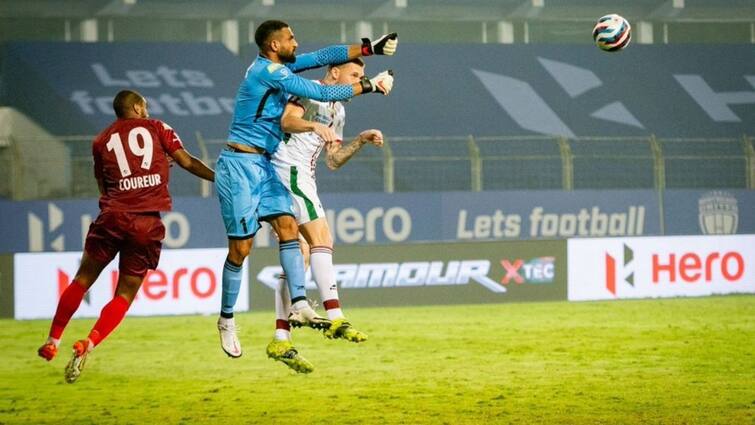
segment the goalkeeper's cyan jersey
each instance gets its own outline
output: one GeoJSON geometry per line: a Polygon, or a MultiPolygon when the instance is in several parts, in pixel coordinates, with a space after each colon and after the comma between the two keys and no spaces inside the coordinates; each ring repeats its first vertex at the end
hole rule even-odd
{"type": "Polygon", "coordinates": [[[352,85],[339,85],[327,86],[315,84],[309,80],[293,74],[295,73],[331,64],[342,63],[348,61],[348,46],[340,45],[324,48],[308,54],[297,55],[295,62],[284,65],[272,62],[266,58],[259,55],[247,70],[246,75],[240,86],[236,96],[233,119],[229,131],[228,141],[261,148],[270,153],[274,153],[283,137],[280,127],[280,119],[287,100],[291,95],[328,101],[346,100],[353,96],[352,85]]]}
{"type": "MultiPolygon", "coordinates": [[[[324,141],[315,132],[293,133],[289,138],[281,143],[272,158],[275,168],[296,166],[300,173],[307,173],[314,179],[316,162],[325,145],[324,141]]],[[[304,108],[303,120],[321,123],[332,128],[340,142],[343,138],[343,130],[345,122],[345,110],[341,102],[322,102],[310,99],[294,97],[289,101],[304,108]]]]}

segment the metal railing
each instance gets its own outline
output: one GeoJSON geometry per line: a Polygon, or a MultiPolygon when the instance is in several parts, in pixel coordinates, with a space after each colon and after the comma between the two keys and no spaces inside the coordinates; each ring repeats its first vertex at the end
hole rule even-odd
{"type": "MultiPolygon", "coordinates": [[[[326,169],[323,154],[318,163],[318,187],[321,192],[376,192],[517,190],[634,189],[699,188],[730,188],[755,189],[755,141],[752,137],[703,139],[596,137],[566,138],[543,136],[459,137],[388,137],[382,149],[367,146],[335,173],[326,169]]],[[[67,147],[71,157],[63,159],[36,151],[32,157],[28,147],[40,141],[14,139],[0,147],[1,178],[0,195],[12,199],[36,199],[48,197],[96,197],[98,193],[92,170],[91,136],[74,136],[54,139],[67,147]],[[44,168],[63,161],[70,162],[68,189],[46,192],[24,190],[21,184],[34,187],[46,184],[42,180],[35,182],[29,170],[35,167],[44,168]]],[[[171,189],[175,195],[212,196],[212,184],[181,173],[173,173],[171,189]]],[[[197,133],[198,152],[192,152],[212,167],[225,144],[223,139],[207,139],[197,133]]]]}

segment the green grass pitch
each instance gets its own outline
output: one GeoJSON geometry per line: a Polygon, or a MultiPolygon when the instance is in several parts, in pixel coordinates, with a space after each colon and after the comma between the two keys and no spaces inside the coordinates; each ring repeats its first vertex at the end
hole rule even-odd
{"type": "Polygon", "coordinates": [[[755,424],[755,296],[732,296],[708,298],[574,303],[558,302],[525,304],[345,309],[354,324],[371,336],[363,345],[326,339],[311,329],[294,330],[294,343],[317,368],[311,375],[295,375],[282,364],[267,359],[263,351],[273,332],[272,311],[236,315],[245,354],[241,359],[228,359],[219,348],[214,317],[200,316],[147,318],[129,317],[91,356],[79,381],[72,385],[63,382],[63,371],[72,341],[86,335],[94,320],[74,320],[68,328],[60,355],[49,364],[35,355],[46,335],[49,321],[0,321],[2,360],[0,364],[0,424],[102,424],[286,423],[291,424],[528,424],[551,423],[580,424],[755,424]]]}

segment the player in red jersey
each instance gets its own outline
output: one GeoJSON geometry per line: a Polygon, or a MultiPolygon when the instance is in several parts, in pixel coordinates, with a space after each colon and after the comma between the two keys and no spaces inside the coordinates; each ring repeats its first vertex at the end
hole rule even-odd
{"type": "Polygon", "coordinates": [[[73,384],[80,374],[88,353],[111,333],[122,320],[137,293],[148,270],[158,265],[165,230],[159,212],[171,210],[172,202],[168,189],[169,171],[169,156],[184,169],[201,178],[214,182],[214,171],[184,149],[181,140],[171,127],[159,120],[149,119],[146,100],[137,91],[123,90],[114,97],[113,106],[117,119],[93,141],[94,170],[101,196],[99,200],[100,213],[89,229],[80,266],[72,282],[61,295],[47,341],[38,350],[38,355],[49,361],[56,355],[63,331],[86,293],[105,267],[120,252],[118,283],[113,298],[102,310],[100,316],[86,339],[79,340],[73,346],[73,355],[65,370],[66,381],[73,384]]]}

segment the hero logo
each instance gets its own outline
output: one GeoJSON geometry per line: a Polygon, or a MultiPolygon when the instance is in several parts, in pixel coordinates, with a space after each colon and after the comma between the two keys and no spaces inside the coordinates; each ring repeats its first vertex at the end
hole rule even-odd
{"type": "MultiPolygon", "coordinates": [[[[32,212],[27,212],[28,234],[28,252],[35,252],[53,251],[61,252],[66,250],[65,233],[70,233],[71,229],[70,223],[68,227],[63,227],[65,214],[55,203],[47,203],[47,220],[32,212]],[[45,243],[47,238],[49,242],[45,243]]],[[[185,214],[174,211],[163,214],[162,220],[166,230],[165,237],[162,243],[168,248],[182,248],[187,244],[191,235],[191,225],[185,214]]],[[[73,244],[75,249],[83,248],[89,227],[93,220],[92,215],[82,213],[79,217],[81,240],[81,245],[73,244]]],[[[69,239],[69,249],[71,244],[69,239]]]]}
{"type": "Polygon", "coordinates": [[[505,285],[509,284],[512,280],[517,284],[529,283],[536,284],[544,284],[553,282],[555,275],[555,257],[539,257],[530,260],[525,263],[523,259],[517,259],[512,262],[507,259],[502,260],[501,263],[506,273],[500,282],[505,285]]]}
{"type": "Polygon", "coordinates": [[[739,252],[730,251],[725,253],[713,252],[703,258],[697,254],[692,252],[684,253],[678,257],[673,253],[663,258],[657,254],[652,254],[652,282],[657,285],[662,277],[667,276],[667,281],[673,284],[679,281],[691,284],[705,282],[710,282],[719,277],[728,282],[733,283],[741,279],[745,272],[745,260],[739,252]]]}
{"type": "Polygon", "coordinates": [[[65,247],[65,237],[61,234],[64,215],[62,210],[52,203],[48,203],[47,214],[48,218],[47,223],[47,232],[45,232],[43,219],[31,212],[27,213],[28,221],[29,247],[29,252],[36,252],[45,251],[48,247],[45,243],[45,233],[53,239],[49,243],[49,248],[55,251],[64,251],[65,247]]]}
{"type": "MultiPolygon", "coordinates": [[[[657,254],[652,252],[650,259],[651,281],[654,286],[666,283],[673,285],[677,283],[697,284],[702,283],[710,283],[718,279],[731,283],[737,283],[744,275],[746,270],[744,258],[739,252],[733,251],[726,252],[712,252],[706,255],[700,255],[694,252],[657,254]]],[[[624,244],[623,272],[617,271],[617,262],[615,257],[606,252],[605,256],[606,278],[605,283],[606,288],[612,295],[617,296],[617,277],[621,274],[628,285],[635,288],[634,271],[628,269],[634,258],[633,250],[624,244]]]]}
{"type": "MultiPolygon", "coordinates": [[[[491,262],[487,260],[464,260],[462,261],[450,261],[446,264],[442,261],[426,261],[395,263],[377,263],[345,264],[335,265],[336,280],[341,288],[366,288],[459,285],[467,285],[471,279],[494,293],[505,293],[507,289],[488,277],[491,266],[491,262]]],[[[257,277],[260,282],[272,289],[276,287],[278,277],[282,271],[281,266],[267,266],[261,270],[257,277]]],[[[307,288],[312,289],[316,287],[314,283],[308,280],[307,288]]]]}
{"type": "MultiPolygon", "coordinates": [[[[160,269],[149,270],[135,299],[136,301],[142,296],[151,301],[158,301],[167,298],[177,300],[186,291],[194,297],[200,300],[210,298],[215,294],[217,287],[217,276],[212,269],[205,267],[200,267],[190,272],[187,268],[179,268],[171,275],[160,269]]],[[[70,283],[72,278],[63,270],[58,269],[58,299],[70,283]]],[[[118,281],[118,270],[111,270],[110,275],[111,291],[114,295],[118,281]]],[[[85,302],[90,305],[90,291],[85,296],[85,302]]]]}
{"type": "MultiPolygon", "coordinates": [[[[606,252],[605,256],[606,278],[605,284],[606,288],[612,295],[616,296],[616,282],[617,278],[616,259],[606,252]]],[[[623,254],[623,278],[626,283],[632,287],[634,287],[634,271],[626,269],[633,260],[633,250],[625,244],[623,246],[624,250],[623,254]]]]}

